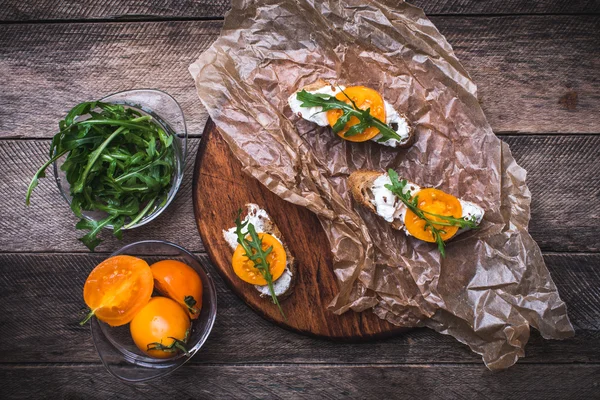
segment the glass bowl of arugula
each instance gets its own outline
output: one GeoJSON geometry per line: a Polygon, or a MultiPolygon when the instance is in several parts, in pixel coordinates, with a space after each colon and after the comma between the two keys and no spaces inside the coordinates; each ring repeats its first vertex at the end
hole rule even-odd
{"type": "Polygon", "coordinates": [[[103,228],[112,229],[115,236],[120,239],[124,230],[131,229],[147,224],[161,214],[173,200],[182,181],[187,148],[187,130],[182,110],[174,98],[162,91],[150,89],[137,89],[112,94],[97,101],[85,102],[75,106],[59,124],[59,132],[53,137],[49,154],[49,160],[41,167],[33,178],[27,193],[27,205],[39,178],[44,177],[46,168],[53,163],[56,182],[61,193],[77,216],[81,218],[75,228],[89,231],[80,239],[92,252],[101,241],[97,235],[103,228]]]}

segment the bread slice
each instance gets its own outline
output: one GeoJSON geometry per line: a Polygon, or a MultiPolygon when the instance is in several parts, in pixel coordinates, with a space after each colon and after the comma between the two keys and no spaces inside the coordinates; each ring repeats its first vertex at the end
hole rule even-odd
{"type": "MultiPolygon", "coordinates": [[[[247,203],[242,222],[248,221],[253,224],[258,233],[266,233],[273,236],[281,242],[285,250],[287,259],[286,268],[283,273],[277,280],[273,282],[275,294],[280,301],[292,294],[296,279],[296,272],[297,261],[290,251],[284,240],[281,232],[277,226],[272,220],[266,211],[256,204],[252,203],[247,203]]],[[[223,237],[233,252],[238,247],[236,231],[236,226],[227,230],[223,230],[223,237]]],[[[256,289],[260,292],[261,297],[271,297],[268,286],[254,285],[256,289]]]]}
{"type": "MultiPolygon", "coordinates": [[[[394,109],[394,114],[397,118],[406,121],[408,137],[400,142],[393,140],[394,141],[379,142],[374,138],[370,140],[379,144],[396,148],[408,148],[415,142],[415,131],[406,115],[402,113],[397,113],[394,109]]],[[[338,88],[333,84],[322,79],[317,79],[316,81],[303,87],[298,91],[304,90],[311,92],[317,91],[327,86],[331,87],[331,92],[335,92],[338,88]]],[[[291,104],[297,103],[290,100],[288,100],[290,107],[294,112],[302,117],[302,113],[297,110],[298,105],[294,106],[291,104]]],[[[393,110],[393,108],[386,101],[386,111],[388,107],[393,110]]],[[[326,126],[327,122],[319,123],[319,125],[326,126]]],[[[296,95],[297,91],[289,97],[292,98],[296,95]]],[[[393,122],[389,124],[392,126],[399,122],[393,122]]],[[[308,113],[309,115],[314,113],[314,109],[312,113],[308,113]]],[[[397,127],[392,129],[398,130],[397,127]]]]}
{"type": "MultiPolygon", "coordinates": [[[[348,184],[354,200],[374,213],[381,216],[378,211],[373,190],[374,185],[376,180],[383,175],[388,175],[382,172],[359,170],[350,174],[348,178],[348,184]]],[[[485,211],[480,207],[470,202],[458,199],[461,204],[464,218],[470,218],[475,215],[477,224],[481,223],[485,211]]],[[[401,212],[394,213],[394,217],[390,222],[393,229],[402,230],[409,234],[404,225],[404,215],[406,208],[401,203],[397,203],[396,209],[401,212]]],[[[408,182],[408,188],[414,194],[418,193],[419,188],[416,184],[408,182]]],[[[458,230],[455,236],[468,230],[468,228],[463,228],[458,230]]]]}
{"type": "Polygon", "coordinates": [[[375,180],[383,174],[381,172],[359,170],[350,174],[348,178],[348,184],[355,201],[366,207],[370,210],[376,213],[376,207],[370,202],[373,194],[371,189],[375,180]]]}
{"type": "MultiPolygon", "coordinates": [[[[348,181],[353,198],[360,204],[367,208],[374,213],[378,214],[375,206],[373,203],[373,195],[372,188],[376,179],[380,177],[384,173],[376,171],[371,171],[359,170],[350,174],[348,181]]],[[[399,230],[403,229],[404,225],[403,221],[396,217],[391,224],[392,228],[399,230]]]]}
{"type": "Polygon", "coordinates": [[[323,87],[327,86],[331,86],[332,90],[335,90],[335,86],[322,79],[317,79],[316,81],[308,85],[304,86],[301,90],[311,91],[315,91],[323,87]]]}

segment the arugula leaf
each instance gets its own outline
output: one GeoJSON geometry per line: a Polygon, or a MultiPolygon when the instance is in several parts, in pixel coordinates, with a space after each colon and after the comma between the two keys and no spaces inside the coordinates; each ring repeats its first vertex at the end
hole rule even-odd
{"type": "MultiPolygon", "coordinates": [[[[332,129],[334,133],[337,133],[343,130],[348,122],[349,122],[352,116],[350,113],[343,113],[337,120],[333,126],[332,129]]],[[[348,136],[347,133],[343,136],[348,136]]]]}
{"type": "Polygon", "coordinates": [[[93,101],[77,104],[59,124],[59,131],[53,138],[50,146],[49,159],[35,174],[27,190],[26,201],[28,206],[32,192],[51,164],[64,157],[61,167],[70,186],[71,210],[81,218],[84,211],[101,211],[108,215],[100,221],[81,220],[75,228],[90,230],[80,240],[92,250],[101,242],[96,236],[106,225],[113,225],[113,235],[122,238],[122,230],[132,226],[166,202],[176,168],[173,139],[152,117],[130,107],[93,101]]]}
{"type": "Polygon", "coordinates": [[[81,238],[79,240],[85,244],[92,252],[96,246],[101,243],[101,239],[97,238],[97,235],[102,228],[107,225],[113,220],[114,216],[110,216],[102,220],[98,221],[85,219],[81,219],[76,225],[76,229],[89,229],[90,231],[81,238]]]}
{"type": "Polygon", "coordinates": [[[39,178],[43,178],[46,177],[45,171],[48,166],[53,163],[65,154],[67,152],[66,150],[56,155],[46,162],[36,173],[32,179],[28,188],[26,196],[26,205],[30,206],[30,199],[32,191],[37,187],[39,178]]]}
{"type": "Polygon", "coordinates": [[[64,120],[64,125],[67,127],[73,125],[76,117],[86,115],[96,106],[97,102],[84,102],[77,105],[71,109],[67,115],[64,120]]]}
{"type": "Polygon", "coordinates": [[[72,193],[78,193],[82,191],[88,175],[101,154],[109,143],[121,132],[124,130],[124,127],[120,127],[112,133],[101,145],[91,152],[84,170],[72,189],[72,193]]]}
{"type": "Polygon", "coordinates": [[[323,112],[336,109],[343,112],[332,128],[335,134],[344,129],[351,117],[356,117],[360,122],[352,127],[343,135],[347,138],[364,132],[367,128],[372,127],[377,128],[383,137],[377,141],[384,142],[391,139],[401,141],[403,140],[398,134],[385,123],[376,118],[370,114],[370,110],[363,110],[357,107],[350,97],[346,95],[351,104],[345,102],[338,99],[333,95],[321,93],[311,93],[304,90],[297,93],[296,98],[302,102],[301,107],[321,107],[323,112]]]}

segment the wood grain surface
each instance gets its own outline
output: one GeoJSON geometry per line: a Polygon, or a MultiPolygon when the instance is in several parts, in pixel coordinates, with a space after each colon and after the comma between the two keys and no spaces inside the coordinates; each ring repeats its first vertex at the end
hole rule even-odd
{"type": "Polygon", "coordinates": [[[337,279],[333,271],[333,262],[328,240],[317,217],[307,209],[285,201],[267,189],[259,182],[243,173],[241,163],[233,157],[228,146],[210,119],[206,126],[198,152],[194,169],[193,186],[193,201],[196,220],[201,238],[215,266],[232,291],[261,316],[280,326],[300,333],[337,340],[354,341],[387,337],[407,330],[380,319],[374,313],[358,313],[350,312],[339,315],[333,314],[327,307],[338,293],[337,279]],[[222,235],[222,230],[235,226],[233,222],[237,210],[248,203],[256,203],[267,212],[281,231],[282,237],[297,262],[291,295],[281,301],[282,315],[270,299],[262,298],[254,287],[238,278],[233,271],[231,264],[232,251],[222,235]]]}
{"type": "MultiPolygon", "coordinates": [[[[174,96],[182,105],[191,135],[200,136],[206,120],[206,114],[193,88],[193,82],[186,68],[217,38],[222,23],[218,21],[171,21],[165,22],[14,24],[0,25],[0,81],[4,82],[0,96],[0,137],[48,138],[55,133],[57,122],[75,104],[125,89],[149,87],[163,90],[174,96]]],[[[478,85],[482,107],[495,133],[600,133],[600,41],[591,33],[599,30],[597,16],[554,16],[465,17],[436,17],[431,19],[453,46],[457,55],[478,85]]]]}
{"type": "MultiPolygon", "coordinates": [[[[509,143],[517,162],[528,171],[528,184],[532,194],[532,217],[529,230],[542,249],[548,251],[600,251],[600,237],[596,228],[600,225],[600,182],[596,177],[600,175],[600,135],[509,135],[500,137],[509,143]]],[[[25,207],[24,198],[28,183],[38,167],[43,164],[50,144],[50,140],[0,140],[0,161],[5,177],[0,184],[0,226],[0,252],[87,252],[86,248],[76,239],[83,234],[73,228],[77,220],[58,191],[51,170],[48,178],[43,180],[33,193],[31,206],[25,207]]],[[[182,185],[172,205],[154,223],[126,232],[122,242],[115,240],[109,232],[103,232],[100,236],[106,240],[98,247],[98,251],[111,251],[127,243],[145,239],[163,239],[182,244],[191,251],[205,251],[197,231],[191,198],[194,160],[200,139],[194,138],[189,141],[189,152],[182,185]]]]}
{"type": "Polygon", "coordinates": [[[397,337],[362,344],[340,343],[307,337],[277,327],[252,312],[217,275],[219,309],[215,327],[205,346],[187,365],[168,378],[143,385],[127,386],[110,377],[99,362],[88,329],[75,324],[81,312],[81,286],[91,268],[123,244],[142,239],[157,238],[178,242],[208,260],[196,228],[191,200],[193,162],[188,162],[184,183],[172,207],[151,225],[126,233],[123,243],[109,238],[99,248],[100,254],[89,254],[78,241],[73,218],[50,178],[39,186],[29,209],[22,204],[29,177],[42,161],[59,119],[76,103],[129,88],[154,87],[174,95],[183,106],[191,137],[190,161],[194,158],[207,117],[195,93],[187,68],[218,36],[228,4],[228,0],[108,0],[101,2],[66,0],[4,0],[0,12],[0,282],[0,398],[174,398],[286,398],[334,398],[563,399],[600,399],[600,242],[598,231],[600,212],[599,156],[600,142],[600,2],[593,0],[415,0],[449,41],[479,87],[479,99],[494,131],[510,144],[517,161],[528,170],[528,183],[533,195],[530,231],[545,252],[544,257],[575,325],[576,337],[563,341],[547,341],[534,331],[522,360],[506,372],[489,373],[477,355],[451,338],[426,329],[411,330],[397,337]]]}
{"type": "MultiPolygon", "coordinates": [[[[107,257],[107,253],[99,254],[41,253],[31,254],[0,254],[0,336],[13,339],[0,341],[0,363],[56,363],[99,362],[91,337],[89,327],[79,327],[78,322],[83,315],[82,286],[90,270],[107,257]]],[[[190,362],[199,364],[292,363],[311,363],[315,364],[342,363],[436,364],[477,363],[482,374],[485,370],[480,357],[452,338],[426,329],[410,330],[394,338],[364,343],[342,343],[308,337],[279,328],[255,314],[230,290],[210,263],[206,254],[197,254],[214,277],[219,305],[217,318],[212,332],[206,344],[190,362]]],[[[563,341],[545,340],[534,330],[526,350],[526,356],[518,364],[560,363],[565,364],[599,362],[600,355],[600,254],[563,254],[551,253],[543,256],[562,297],[567,305],[570,317],[576,331],[575,337],[563,341]]]]}
{"type": "MultiPolygon", "coordinates": [[[[0,21],[70,20],[91,19],[143,19],[188,18],[196,19],[205,18],[221,18],[230,7],[229,1],[223,0],[196,1],[192,0],[167,0],[158,2],[151,0],[110,0],[83,4],[76,0],[6,0],[0,10],[0,21]]],[[[600,13],[600,3],[593,0],[561,0],[547,1],[513,0],[504,1],[490,0],[415,0],[409,2],[421,8],[429,15],[434,15],[513,14],[563,14],[600,13]]]]}
{"type": "Polygon", "coordinates": [[[561,365],[518,365],[507,371],[495,374],[472,365],[371,365],[359,363],[355,365],[313,365],[309,364],[261,365],[195,365],[177,370],[168,380],[152,382],[142,385],[126,385],[113,379],[100,379],[104,373],[102,365],[95,364],[37,365],[0,366],[0,373],[7,379],[2,391],[11,398],[24,399],[47,397],[49,393],[61,393],[66,398],[72,399],[89,398],[91,393],[96,398],[125,399],[137,398],[154,399],[230,399],[234,398],[253,399],[279,398],[286,399],[414,399],[527,399],[536,400],[592,399],[597,398],[597,378],[600,373],[600,365],[577,365],[568,367],[561,365]]]}

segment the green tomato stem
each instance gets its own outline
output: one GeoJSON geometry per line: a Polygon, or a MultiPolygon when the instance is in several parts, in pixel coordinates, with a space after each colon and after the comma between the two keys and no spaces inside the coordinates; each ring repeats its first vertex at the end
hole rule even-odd
{"type": "Polygon", "coordinates": [[[91,310],[81,322],[79,322],[79,325],[82,326],[86,324],[95,314],[96,310],[91,310]]]}

